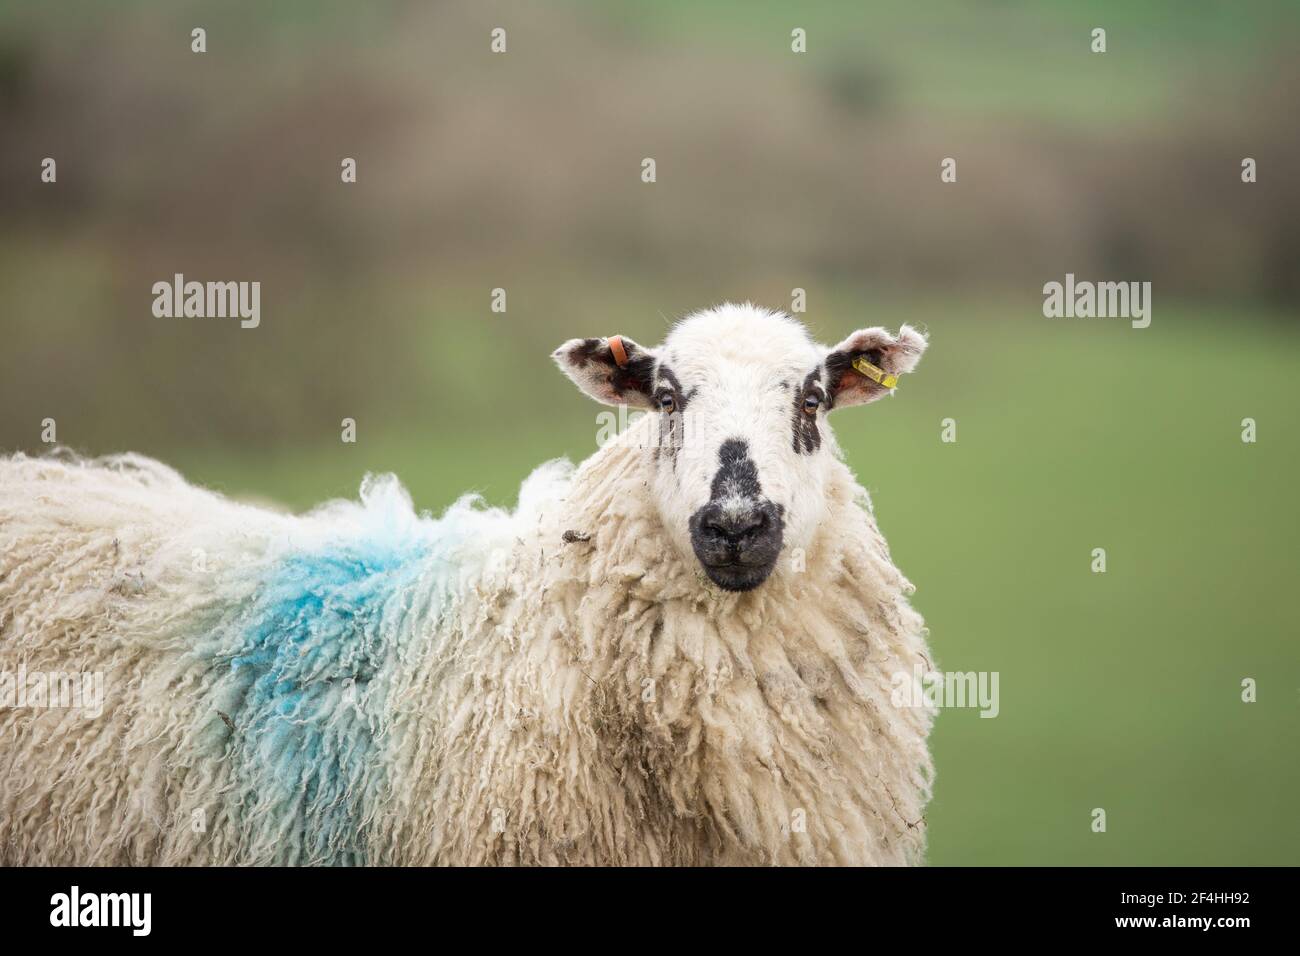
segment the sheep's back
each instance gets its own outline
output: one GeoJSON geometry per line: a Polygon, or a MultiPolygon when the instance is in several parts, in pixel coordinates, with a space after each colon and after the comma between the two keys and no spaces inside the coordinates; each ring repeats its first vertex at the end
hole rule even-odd
{"type": "Polygon", "coordinates": [[[509,529],[508,516],[462,504],[439,520],[417,515],[395,479],[368,479],[359,502],[335,502],[300,518],[244,505],[195,487],[159,464],[135,456],[91,462],[14,457],[0,462],[0,674],[102,674],[103,709],[0,705],[0,833],[5,863],[358,863],[371,861],[386,840],[374,827],[404,785],[394,760],[413,712],[409,675],[418,671],[457,592],[509,529]]]}

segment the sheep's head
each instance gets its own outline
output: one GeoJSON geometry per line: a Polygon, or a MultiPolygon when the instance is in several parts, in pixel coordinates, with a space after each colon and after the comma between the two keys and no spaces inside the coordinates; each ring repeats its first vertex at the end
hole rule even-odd
{"type": "Polygon", "coordinates": [[[813,342],[801,324],[785,315],[749,306],[726,305],[691,315],[676,325],[660,348],[650,350],[625,337],[572,339],[553,353],[558,365],[584,392],[603,403],[644,409],[655,415],[647,456],[653,494],[668,533],[686,558],[694,557],[714,584],[729,591],[747,591],[762,585],[776,566],[783,550],[808,547],[826,510],[825,495],[837,449],[827,416],[831,411],[876,400],[892,391],[853,367],[859,358],[895,376],[912,370],[927,345],[924,336],[904,325],[896,337],[881,328],[860,329],[829,350],[813,342]]]}

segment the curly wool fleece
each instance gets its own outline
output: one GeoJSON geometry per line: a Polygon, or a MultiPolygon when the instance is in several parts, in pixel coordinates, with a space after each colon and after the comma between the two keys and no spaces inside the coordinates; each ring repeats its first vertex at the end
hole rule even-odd
{"type": "Polygon", "coordinates": [[[920,861],[932,770],[926,744],[933,713],[891,704],[891,675],[928,664],[921,620],[904,599],[911,587],[892,564],[861,487],[837,460],[822,531],[805,569],[742,595],[712,588],[689,562],[675,557],[638,474],[635,427],[575,470],[564,461],[542,465],[525,483],[513,514],[464,499],[437,519],[418,514],[394,477],[367,478],[358,502],[333,502],[303,516],[282,515],[194,487],[156,461],[136,456],[86,460],[14,456],[0,461],[0,670],[103,672],[103,713],[0,706],[0,863],[23,864],[899,864],[920,861]]]}

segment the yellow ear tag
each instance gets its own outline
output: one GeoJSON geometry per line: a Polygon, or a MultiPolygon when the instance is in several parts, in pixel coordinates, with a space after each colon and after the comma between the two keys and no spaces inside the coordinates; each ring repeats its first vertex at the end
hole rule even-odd
{"type": "Polygon", "coordinates": [[[893,389],[898,383],[898,375],[891,374],[872,364],[860,356],[852,361],[853,367],[864,376],[888,389],[893,389]]]}

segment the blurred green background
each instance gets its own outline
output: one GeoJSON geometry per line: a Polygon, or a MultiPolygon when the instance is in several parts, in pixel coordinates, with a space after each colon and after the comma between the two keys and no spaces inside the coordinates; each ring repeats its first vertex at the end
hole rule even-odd
{"type": "Polygon", "coordinates": [[[939,779],[929,818],[932,864],[1293,864],[1300,861],[1300,660],[1296,584],[1300,258],[1299,6],[1293,3],[743,2],[297,3],[0,3],[0,449],[41,450],[41,419],[55,418],[60,442],[92,454],[129,449],[160,457],[215,489],[295,507],[353,493],[366,470],[397,471],[421,507],[438,510],[468,489],[504,504],[537,462],[594,451],[598,411],[553,369],[547,354],[564,338],[622,332],[651,344],[684,312],[731,298],[789,309],[792,288],[807,289],[809,326],[832,343],[860,325],[914,323],[930,329],[931,351],[894,400],[836,416],[837,434],[917,595],[942,669],[1000,671],[1001,716],[942,712],[933,740],[939,779]],[[235,320],[154,319],[151,284],[179,272],[192,279],[261,281],[262,326],[242,331],[235,320]],[[1139,331],[1121,319],[1044,319],[1042,285],[1072,272],[1082,279],[1152,281],[1153,324],[1139,331]],[[507,28],[508,54],[489,53],[489,30],[507,28]],[[43,157],[58,159],[57,185],[38,181],[43,157]],[[957,158],[958,182],[939,183],[940,159],[957,158]],[[357,158],[359,182],[339,182],[342,157],[357,158]],[[1090,573],[1092,548],[1107,548],[1108,573],[1090,573]],[[1239,181],[1244,156],[1258,160],[1259,182],[1239,181]],[[208,53],[189,52],[194,26],[206,28],[208,53]],[[656,158],[658,182],[640,182],[641,158],[656,158]],[[342,418],[357,420],[358,443],[339,441],[342,418]],[[1095,26],[1107,29],[1108,53],[1089,52],[1095,26]],[[508,312],[489,311],[492,288],[507,289],[508,312]],[[958,442],[940,443],[941,419],[957,420],[958,442]],[[807,30],[808,53],[790,52],[792,28],[807,30]],[[1240,702],[1244,677],[1258,680],[1258,703],[1240,702]],[[1107,810],[1108,832],[1090,832],[1092,808],[1107,810]],[[1258,421],[1258,443],[1240,441],[1244,417],[1258,421]]]}

